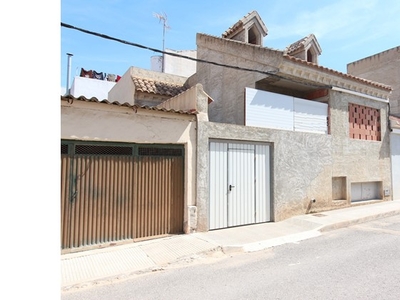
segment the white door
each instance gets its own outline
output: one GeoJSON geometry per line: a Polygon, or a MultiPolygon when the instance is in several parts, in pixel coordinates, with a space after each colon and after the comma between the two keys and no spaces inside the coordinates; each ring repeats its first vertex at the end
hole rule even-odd
{"type": "Polygon", "coordinates": [[[221,142],[211,142],[209,151],[210,171],[210,204],[209,208],[210,216],[210,229],[222,228],[241,225],[270,221],[270,175],[269,152],[269,146],[265,145],[221,142]]]}
{"type": "Polygon", "coordinates": [[[393,200],[400,200],[400,132],[396,133],[398,134],[392,133],[391,133],[390,137],[391,153],[392,175],[393,200]]]}
{"type": "Polygon", "coordinates": [[[255,180],[254,167],[254,145],[229,143],[228,148],[228,194],[228,227],[233,226],[255,223],[255,200],[254,195],[255,189],[254,178],[255,180]]]}

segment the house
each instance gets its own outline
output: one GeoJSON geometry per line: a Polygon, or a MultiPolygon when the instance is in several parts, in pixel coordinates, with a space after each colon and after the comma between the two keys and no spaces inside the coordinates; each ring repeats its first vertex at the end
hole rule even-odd
{"type": "Polygon", "coordinates": [[[352,62],[347,65],[347,72],[350,74],[372,80],[382,82],[391,86],[393,89],[392,93],[389,98],[390,110],[389,122],[390,126],[391,161],[392,169],[392,194],[394,199],[400,199],[400,45],[377,54],[352,62]]]}
{"type": "Polygon", "coordinates": [[[323,52],[315,36],[311,34],[281,50],[263,47],[263,39],[269,32],[257,12],[253,10],[218,37],[197,33],[196,73],[188,77],[130,67],[108,94],[107,100],[61,97],[62,131],[62,242],[64,251],[74,251],[168,234],[187,233],[281,220],[292,216],[377,201],[391,200],[390,146],[387,122],[390,86],[335,71],[318,65],[318,56],[323,52]]]}
{"type": "Polygon", "coordinates": [[[263,38],[268,32],[257,12],[251,12],[232,26],[219,37],[198,33],[196,38],[198,63],[196,73],[188,81],[202,84],[203,88],[215,100],[209,106],[209,122],[198,121],[198,158],[197,191],[198,230],[206,230],[271,221],[279,221],[296,215],[322,211],[377,200],[391,200],[390,147],[387,123],[388,115],[388,100],[391,90],[390,86],[343,73],[318,65],[318,59],[321,49],[314,35],[310,35],[281,51],[263,46],[263,38]],[[209,64],[202,61],[214,62],[209,64]]]}
{"type": "Polygon", "coordinates": [[[63,252],[72,252],[107,246],[117,243],[124,243],[155,236],[193,232],[196,227],[196,220],[193,208],[195,204],[196,136],[196,118],[203,111],[207,111],[207,105],[211,100],[199,84],[189,88],[179,84],[181,77],[134,68],[130,68],[121,79],[120,89],[127,90],[125,84],[132,88],[134,93],[125,100],[122,96],[120,101],[99,100],[93,97],[89,99],[83,97],[61,96],[61,236],[61,247],[63,252]],[[153,102],[151,106],[144,103],[153,102]]]}

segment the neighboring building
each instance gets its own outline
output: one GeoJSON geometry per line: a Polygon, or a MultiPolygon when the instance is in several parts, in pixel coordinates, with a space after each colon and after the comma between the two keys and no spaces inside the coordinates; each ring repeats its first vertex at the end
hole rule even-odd
{"type": "Polygon", "coordinates": [[[130,104],[155,106],[185,91],[188,87],[185,83],[188,77],[185,77],[137,68],[131,66],[121,78],[116,86],[109,91],[107,99],[111,102],[128,103],[130,104]]]}
{"type": "Polygon", "coordinates": [[[347,65],[347,73],[371,80],[378,81],[390,85],[393,89],[389,99],[390,107],[390,127],[391,131],[390,136],[391,151],[393,196],[394,199],[400,199],[400,46],[396,47],[368,57],[358,60],[347,65]]]}
{"type": "Polygon", "coordinates": [[[388,124],[388,97],[391,91],[390,86],[331,70],[317,64],[321,49],[314,35],[309,35],[281,51],[264,47],[261,42],[268,31],[257,12],[253,11],[237,22],[219,37],[197,34],[197,53],[196,73],[189,78],[131,67],[109,92],[107,101],[89,100],[84,98],[62,97],[62,139],[63,217],[63,236],[66,249],[129,241],[165,234],[186,233],[243,225],[282,220],[295,215],[311,213],[373,201],[391,200],[390,150],[388,124]],[[78,215],[86,221],[79,224],[78,215]]]}
{"type": "Polygon", "coordinates": [[[392,176],[392,180],[393,200],[400,200],[400,117],[390,116],[389,118],[391,131],[390,135],[391,153],[392,176]]]}
{"type": "Polygon", "coordinates": [[[400,46],[398,46],[393,48],[359,60],[347,64],[347,73],[356,76],[370,80],[381,82],[385,84],[390,85],[393,89],[389,99],[390,105],[390,114],[397,117],[400,117],[400,46]]]}
{"type": "Polygon", "coordinates": [[[88,99],[93,98],[104,100],[108,98],[108,93],[116,83],[120,77],[119,75],[111,74],[106,74],[102,72],[97,72],[93,70],[86,70],[81,67],[80,75],[74,77],[70,90],[70,95],[77,98],[82,96],[88,99]]]}
{"type": "Polygon", "coordinates": [[[196,61],[194,60],[182,58],[182,56],[191,58],[196,59],[196,50],[184,50],[178,51],[167,49],[164,51],[172,54],[170,55],[166,54],[162,56],[155,56],[151,57],[151,71],[162,72],[169,74],[188,77],[192,75],[196,72],[196,61]]]}
{"type": "MultiPolygon", "coordinates": [[[[197,226],[195,202],[196,204],[196,117],[207,110],[207,104],[211,100],[199,84],[156,106],[137,105],[136,100],[120,102],[81,97],[61,96],[61,245],[63,252],[72,252],[107,246],[117,243],[130,242],[145,238],[169,234],[189,233],[195,231],[197,226]]],[[[173,85],[154,80],[158,90],[153,89],[154,85],[140,85],[141,92],[163,99],[166,92],[176,94],[182,90],[173,85]]],[[[135,74],[134,79],[138,79],[132,68],[125,75],[135,74]]],[[[152,71],[140,70],[149,75],[152,71]]],[[[125,80],[121,80],[123,90],[125,80]]]]}

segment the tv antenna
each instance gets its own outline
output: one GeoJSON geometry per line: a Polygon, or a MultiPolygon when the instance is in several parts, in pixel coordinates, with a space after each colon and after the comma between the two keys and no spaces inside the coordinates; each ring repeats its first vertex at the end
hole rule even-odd
{"type": "Polygon", "coordinates": [[[163,24],[163,51],[165,51],[165,33],[167,29],[170,29],[170,26],[168,24],[167,15],[164,13],[161,14],[155,13],[152,14],[157,18],[158,18],[160,23],[162,22],[163,24]]]}

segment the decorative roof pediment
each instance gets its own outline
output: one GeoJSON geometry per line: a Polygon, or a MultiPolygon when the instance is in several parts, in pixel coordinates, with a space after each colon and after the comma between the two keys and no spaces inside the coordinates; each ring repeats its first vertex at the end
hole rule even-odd
{"type": "Polygon", "coordinates": [[[222,34],[223,38],[236,40],[248,43],[257,45],[262,46],[262,39],[268,34],[268,30],[257,12],[258,11],[252,11],[245,16],[237,22],[222,34]]]}
{"type": "Polygon", "coordinates": [[[318,64],[318,56],[322,54],[322,50],[314,34],[309,34],[309,35],[293,43],[287,47],[284,52],[285,54],[299,58],[309,62],[312,62],[318,64]]]}

